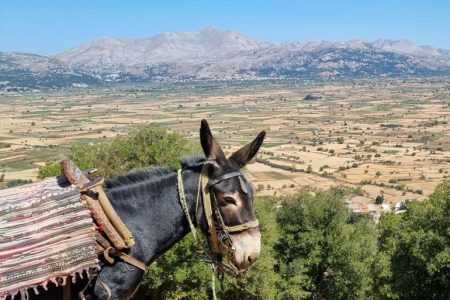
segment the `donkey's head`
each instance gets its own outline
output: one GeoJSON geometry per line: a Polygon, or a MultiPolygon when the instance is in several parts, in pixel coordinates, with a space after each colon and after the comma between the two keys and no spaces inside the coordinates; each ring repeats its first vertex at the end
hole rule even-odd
{"type": "Polygon", "coordinates": [[[215,222],[222,222],[225,227],[231,229],[227,233],[231,242],[231,248],[230,263],[240,271],[247,269],[253,263],[258,259],[260,252],[260,232],[256,217],[254,213],[253,200],[253,191],[252,187],[243,175],[237,172],[244,166],[255,156],[262,144],[266,133],[263,131],[257,136],[255,140],[234,153],[227,160],[220,146],[214,138],[206,121],[202,119],[200,133],[201,144],[207,160],[210,193],[213,207],[215,205],[220,214],[214,216],[215,222]],[[223,222],[217,219],[222,218],[223,222]]]}

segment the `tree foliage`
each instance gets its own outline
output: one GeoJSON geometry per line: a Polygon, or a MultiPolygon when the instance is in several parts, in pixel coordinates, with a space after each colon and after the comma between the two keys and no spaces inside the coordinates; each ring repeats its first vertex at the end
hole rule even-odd
{"type": "Polygon", "coordinates": [[[318,192],[314,195],[304,192],[286,199],[277,217],[277,221],[280,229],[278,241],[275,246],[275,254],[280,274],[284,280],[280,286],[281,291],[284,299],[366,299],[370,293],[371,281],[368,266],[376,251],[375,229],[372,222],[366,218],[354,218],[342,199],[341,191],[331,190],[326,192],[318,192]]]}
{"type": "MultiPolygon", "coordinates": [[[[194,153],[199,153],[200,149],[197,145],[189,141],[182,135],[178,133],[170,132],[153,124],[146,124],[134,128],[131,132],[126,135],[120,135],[115,137],[110,141],[105,143],[85,144],[76,144],[71,147],[69,156],[79,168],[83,170],[93,167],[98,169],[97,175],[105,177],[110,177],[126,173],[133,169],[154,166],[164,166],[174,169],[179,167],[179,161],[180,157],[194,153]]],[[[52,162],[48,162],[38,170],[38,177],[43,178],[60,174],[60,170],[59,163],[52,162]]]]}
{"type": "Polygon", "coordinates": [[[190,299],[197,300],[211,298],[211,291],[210,286],[212,273],[209,265],[199,260],[196,255],[196,247],[191,235],[189,235],[170,250],[153,264],[151,265],[150,270],[142,283],[139,294],[142,298],[149,299],[190,299]]]}
{"type": "Polygon", "coordinates": [[[38,173],[37,176],[39,179],[43,179],[47,177],[56,176],[60,175],[61,173],[61,168],[60,164],[52,161],[47,161],[44,166],[42,166],[38,169],[38,173]]]}
{"type": "Polygon", "coordinates": [[[25,179],[12,179],[7,183],[7,187],[9,188],[24,185],[30,183],[32,183],[32,181],[30,178],[29,180],[25,179]]]}
{"type": "Polygon", "coordinates": [[[450,299],[450,182],[446,181],[436,188],[430,198],[422,202],[409,202],[406,213],[396,215],[390,214],[384,217],[379,224],[379,235],[378,242],[380,249],[379,257],[383,268],[378,268],[376,289],[380,290],[380,298],[407,299],[450,299]]]}

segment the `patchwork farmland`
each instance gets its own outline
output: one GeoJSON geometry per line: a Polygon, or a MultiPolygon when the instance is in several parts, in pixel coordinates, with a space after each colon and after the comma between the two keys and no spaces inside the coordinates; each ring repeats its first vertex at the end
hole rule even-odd
{"type": "Polygon", "coordinates": [[[267,130],[267,139],[257,160],[245,169],[259,195],[286,195],[303,188],[325,189],[331,186],[344,185],[357,189],[358,195],[348,200],[354,203],[373,204],[377,196],[384,196],[384,202],[392,206],[405,200],[424,199],[450,173],[450,136],[448,123],[450,116],[450,78],[425,79],[411,78],[407,79],[364,80],[317,83],[304,81],[225,83],[171,84],[120,86],[92,89],[20,93],[5,93],[0,95],[0,179],[0,189],[15,179],[36,180],[37,168],[49,160],[57,160],[67,153],[71,144],[103,142],[116,135],[126,133],[135,124],[152,122],[184,134],[197,142],[200,119],[207,119],[222,146],[229,153],[250,140],[261,130],[267,130]]]}

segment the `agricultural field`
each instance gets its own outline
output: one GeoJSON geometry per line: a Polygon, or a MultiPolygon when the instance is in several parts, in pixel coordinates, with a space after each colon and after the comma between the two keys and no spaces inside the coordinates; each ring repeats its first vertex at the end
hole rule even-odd
{"type": "Polygon", "coordinates": [[[116,135],[126,133],[134,125],[152,121],[197,141],[200,120],[206,118],[222,147],[229,153],[251,140],[261,130],[267,130],[266,141],[257,160],[245,169],[259,195],[287,195],[304,188],[325,189],[331,186],[346,185],[358,190],[358,194],[348,201],[363,204],[373,203],[376,197],[382,195],[385,203],[392,205],[406,200],[423,199],[443,180],[449,176],[450,166],[450,78],[383,79],[322,82],[297,81],[271,82],[156,84],[148,86],[118,86],[94,89],[0,94],[0,180],[4,174],[0,189],[13,179],[36,180],[37,168],[49,160],[58,160],[67,152],[71,144],[102,142],[116,135]]]}

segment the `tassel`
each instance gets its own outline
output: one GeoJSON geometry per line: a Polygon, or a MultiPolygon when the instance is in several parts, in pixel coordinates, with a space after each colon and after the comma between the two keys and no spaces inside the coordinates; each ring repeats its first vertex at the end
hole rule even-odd
{"type": "Polygon", "coordinates": [[[15,296],[17,295],[19,291],[18,290],[14,291],[13,293],[11,293],[10,297],[11,295],[11,300],[14,300],[15,296]]]}
{"type": "Polygon", "coordinates": [[[50,281],[54,283],[56,286],[57,287],[58,287],[58,283],[56,277],[52,277],[54,278],[50,278],[50,281]]]}
{"type": "Polygon", "coordinates": [[[26,289],[22,290],[20,290],[21,299],[24,300],[29,300],[29,295],[26,289]]]}
{"type": "Polygon", "coordinates": [[[36,286],[33,287],[33,288],[35,295],[39,295],[38,287],[36,286]]]}

